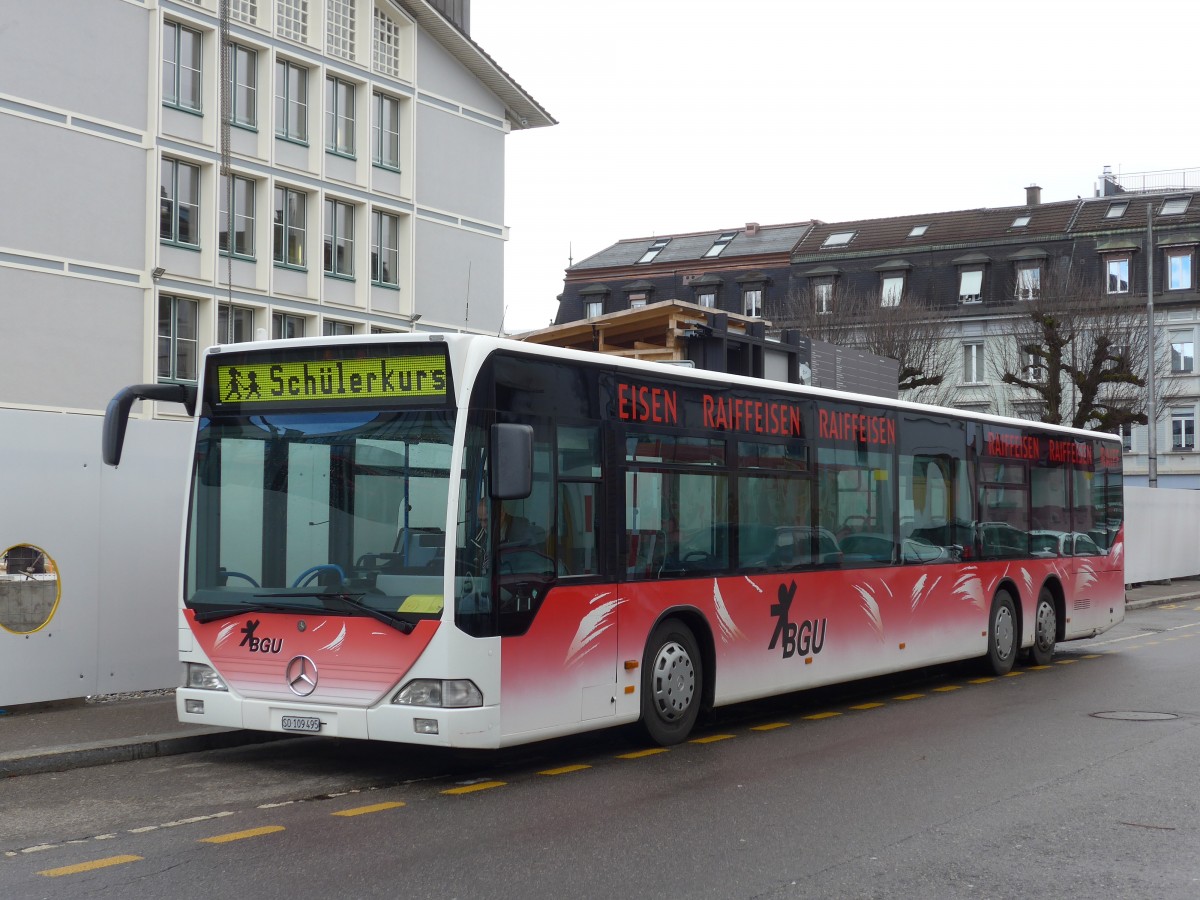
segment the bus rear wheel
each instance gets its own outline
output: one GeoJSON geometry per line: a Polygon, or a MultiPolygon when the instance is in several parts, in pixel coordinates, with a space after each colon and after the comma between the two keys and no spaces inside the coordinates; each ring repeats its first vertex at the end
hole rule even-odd
{"type": "Polygon", "coordinates": [[[1019,646],[1015,606],[1011,596],[1006,591],[1001,591],[994,596],[989,617],[988,642],[986,664],[991,673],[998,676],[1004,675],[1012,670],[1019,646]]]}
{"type": "Polygon", "coordinates": [[[1051,662],[1056,644],[1057,622],[1056,609],[1053,596],[1047,588],[1043,587],[1040,592],[1034,616],[1034,638],[1030,653],[1030,659],[1034,665],[1047,665],[1051,662]]]}
{"type": "Polygon", "coordinates": [[[690,629],[677,619],[666,619],[655,628],[646,646],[642,668],[642,724],[651,739],[661,745],[673,745],[685,740],[695,723],[701,706],[703,691],[703,670],[697,642],[690,629]]]}

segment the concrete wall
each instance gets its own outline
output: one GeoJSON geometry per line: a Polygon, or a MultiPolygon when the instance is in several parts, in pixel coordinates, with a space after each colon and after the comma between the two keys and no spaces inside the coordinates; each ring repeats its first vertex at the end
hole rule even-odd
{"type": "Polygon", "coordinates": [[[1180,489],[1134,487],[1125,486],[1125,582],[1130,584],[1191,576],[1200,573],[1200,492],[1180,489]]]}
{"type": "Polygon", "coordinates": [[[184,502],[193,422],[131,420],[122,465],[117,471],[103,466],[100,459],[100,416],[0,409],[0,468],[14,477],[4,478],[4,496],[0,506],[0,552],[17,545],[33,545],[45,551],[53,563],[61,593],[49,621],[34,631],[0,626],[0,705],[27,703],[105,693],[175,686],[178,682],[177,646],[179,567],[184,502]]]}

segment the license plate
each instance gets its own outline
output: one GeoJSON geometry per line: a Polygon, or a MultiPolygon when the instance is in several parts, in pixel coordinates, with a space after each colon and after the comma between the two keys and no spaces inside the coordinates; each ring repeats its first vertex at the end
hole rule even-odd
{"type": "Polygon", "coordinates": [[[302,732],[309,733],[318,733],[321,729],[321,720],[317,717],[296,716],[286,715],[282,717],[281,726],[284,731],[302,732]]]}

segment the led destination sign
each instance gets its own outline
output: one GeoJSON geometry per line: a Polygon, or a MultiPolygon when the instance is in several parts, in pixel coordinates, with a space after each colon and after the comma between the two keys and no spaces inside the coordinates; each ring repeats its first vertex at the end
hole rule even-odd
{"type": "Polygon", "coordinates": [[[444,355],[414,355],[254,363],[242,361],[215,365],[216,403],[271,404],[288,401],[346,403],[402,399],[436,400],[448,398],[448,375],[444,355]]]}

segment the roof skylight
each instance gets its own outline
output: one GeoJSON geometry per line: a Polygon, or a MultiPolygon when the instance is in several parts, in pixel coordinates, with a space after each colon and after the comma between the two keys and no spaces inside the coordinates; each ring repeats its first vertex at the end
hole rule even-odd
{"type": "Polygon", "coordinates": [[[1124,215],[1129,205],[1129,201],[1116,201],[1110,205],[1106,213],[1106,218],[1119,218],[1124,215]]]}
{"type": "Polygon", "coordinates": [[[730,242],[735,238],[738,232],[727,232],[721,234],[705,254],[703,258],[715,258],[721,255],[730,242]]]}
{"type": "Polygon", "coordinates": [[[856,233],[855,231],[833,232],[826,238],[822,245],[822,248],[843,246],[847,245],[854,237],[856,233]]]}
{"type": "Polygon", "coordinates": [[[923,236],[926,232],[929,226],[927,225],[917,225],[912,228],[907,236],[910,237],[916,237],[923,236]]]}
{"type": "Polygon", "coordinates": [[[1015,218],[1011,226],[1012,228],[1024,227],[1029,224],[1031,217],[1030,215],[1023,215],[1015,218]]]}
{"type": "Polygon", "coordinates": [[[1164,201],[1159,212],[1160,215],[1179,215],[1185,213],[1190,203],[1190,197],[1182,197],[1168,199],[1164,201]]]}
{"type": "Polygon", "coordinates": [[[637,264],[641,264],[648,263],[654,260],[657,255],[670,243],[670,238],[656,240],[637,262],[637,264]]]}

